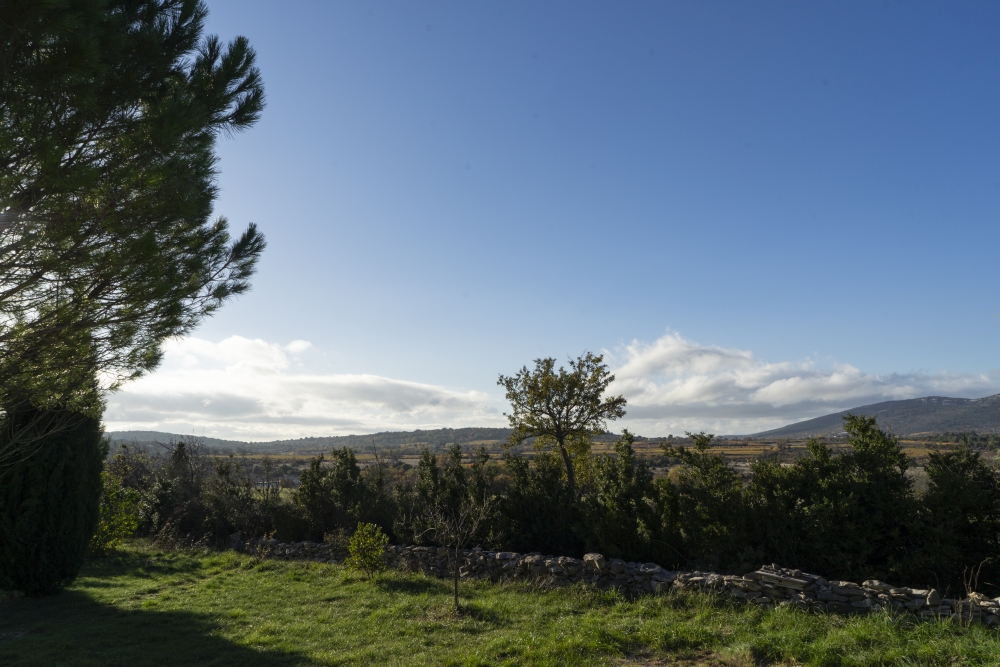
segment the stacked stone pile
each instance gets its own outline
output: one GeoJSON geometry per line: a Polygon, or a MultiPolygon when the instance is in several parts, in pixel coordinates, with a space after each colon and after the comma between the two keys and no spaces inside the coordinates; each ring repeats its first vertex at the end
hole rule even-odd
{"type": "MultiPolygon", "coordinates": [[[[478,580],[534,580],[548,585],[591,584],[603,590],[615,588],[631,594],[659,594],[671,589],[707,591],[765,608],[792,606],[811,612],[844,613],[869,613],[885,609],[914,615],[924,619],[942,617],[1000,627],[1000,598],[991,599],[974,592],[963,600],[943,598],[938,591],[898,587],[876,580],[869,580],[860,584],[842,581],[829,581],[820,576],[771,565],[742,576],[693,571],[671,571],[653,563],[638,563],[606,558],[599,553],[586,554],[582,559],[548,556],[538,553],[493,552],[477,548],[458,551],[460,578],[478,580]]],[[[453,576],[454,550],[438,547],[390,545],[385,553],[390,566],[438,577],[453,576]]],[[[340,563],[347,558],[346,550],[323,543],[281,543],[272,540],[259,543],[269,556],[277,559],[340,563]]]]}

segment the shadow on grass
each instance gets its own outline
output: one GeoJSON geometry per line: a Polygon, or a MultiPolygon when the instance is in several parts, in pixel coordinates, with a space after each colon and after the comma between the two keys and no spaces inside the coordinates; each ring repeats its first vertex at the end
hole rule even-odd
{"type": "Polygon", "coordinates": [[[380,589],[387,592],[400,593],[411,595],[449,593],[451,589],[451,584],[442,580],[436,580],[428,577],[412,578],[398,578],[389,576],[377,579],[374,583],[380,589]]]}
{"type": "Polygon", "coordinates": [[[66,591],[61,594],[45,598],[21,598],[0,602],[0,663],[6,667],[16,665],[121,666],[168,665],[312,665],[318,664],[301,654],[241,646],[219,636],[219,626],[203,615],[180,611],[124,610],[99,603],[77,591],[66,591]]]}
{"type": "Polygon", "coordinates": [[[205,568],[198,555],[183,552],[169,553],[146,553],[135,551],[121,551],[88,559],[82,576],[97,578],[120,574],[125,570],[133,575],[187,574],[201,571],[205,568]]]}
{"type": "Polygon", "coordinates": [[[491,626],[498,627],[505,626],[509,624],[504,616],[492,609],[486,608],[474,603],[464,603],[460,605],[459,615],[491,626]]]}

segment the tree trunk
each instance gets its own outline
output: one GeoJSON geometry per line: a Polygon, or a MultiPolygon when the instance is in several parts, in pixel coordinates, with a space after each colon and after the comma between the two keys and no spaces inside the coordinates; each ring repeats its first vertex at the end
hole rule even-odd
{"type": "Polygon", "coordinates": [[[562,440],[558,440],[557,443],[567,471],[568,484],[571,497],[575,499],[575,477],[572,462],[562,440]]]}

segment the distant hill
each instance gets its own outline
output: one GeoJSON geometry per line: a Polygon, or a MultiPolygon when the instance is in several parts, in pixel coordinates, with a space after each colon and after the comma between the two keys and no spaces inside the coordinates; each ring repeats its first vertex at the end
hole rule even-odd
{"type": "MultiPolygon", "coordinates": [[[[843,433],[842,417],[848,414],[875,416],[881,426],[898,435],[952,432],[967,430],[983,433],[1000,431],[1000,394],[976,399],[932,397],[883,402],[854,408],[755,434],[749,437],[784,438],[800,438],[843,433]]],[[[154,431],[119,431],[107,433],[113,442],[138,443],[145,445],[175,442],[182,439],[195,437],[206,446],[216,449],[258,452],[326,452],[333,448],[349,446],[358,451],[367,451],[373,442],[379,447],[389,449],[430,447],[437,450],[449,444],[502,444],[508,439],[512,430],[505,428],[446,428],[430,430],[393,431],[359,435],[317,437],[261,442],[251,442],[181,435],[154,431]]],[[[615,438],[610,433],[596,440],[610,440],[615,438]]],[[[636,440],[647,440],[640,435],[636,440]]]]}
{"type": "MultiPolygon", "coordinates": [[[[113,431],[107,433],[112,442],[130,444],[135,443],[145,446],[170,443],[193,438],[205,446],[214,449],[265,453],[294,452],[311,453],[328,452],[333,448],[350,447],[359,452],[368,452],[373,442],[380,448],[417,450],[427,447],[433,450],[441,450],[445,445],[456,444],[469,445],[482,444],[489,448],[505,445],[512,431],[508,428],[471,427],[467,428],[383,432],[371,434],[317,437],[261,442],[249,442],[153,431],[113,431]]],[[[597,442],[614,441],[618,436],[609,432],[594,438],[597,442]]],[[[636,435],[636,441],[646,441],[644,437],[636,435]]]]}
{"type": "Polygon", "coordinates": [[[252,446],[258,443],[251,443],[188,435],[183,435],[154,431],[112,431],[105,434],[114,442],[150,444],[157,443],[166,444],[179,441],[183,439],[196,438],[206,446],[215,447],[241,447],[252,446]]]}
{"type": "Polygon", "coordinates": [[[1000,394],[982,398],[972,399],[941,397],[931,397],[883,402],[854,408],[755,434],[751,437],[786,437],[795,438],[837,434],[843,432],[842,417],[848,414],[875,416],[881,427],[888,428],[897,435],[910,435],[920,433],[940,433],[948,431],[954,432],[963,430],[986,432],[1000,429],[1000,394]]]}
{"type": "Polygon", "coordinates": [[[367,450],[373,442],[380,447],[390,448],[427,446],[435,448],[454,443],[463,444],[485,443],[506,441],[512,430],[503,428],[472,428],[446,429],[420,430],[404,432],[384,432],[372,434],[305,438],[264,442],[250,442],[193,436],[187,436],[155,431],[119,431],[107,433],[113,442],[136,443],[147,445],[155,443],[168,443],[193,437],[209,447],[224,449],[258,451],[322,451],[348,446],[360,451],[367,450]]]}

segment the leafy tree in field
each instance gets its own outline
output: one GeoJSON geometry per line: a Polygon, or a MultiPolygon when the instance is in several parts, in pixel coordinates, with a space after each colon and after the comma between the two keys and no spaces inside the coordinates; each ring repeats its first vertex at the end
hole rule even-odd
{"type": "Polygon", "coordinates": [[[351,538],[348,546],[349,556],[346,562],[348,567],[364,572],[369,580],[376,574],[382,572],[386,569],[385,556],[385,549],[388,544],[388,539],[379,526],[369,523],[359,523],[355,532],[351,538]]]}
{"type": "MultiPolygon", "coordinates": [[[[38,2],[21,0],[4,3],[0,11],[0,377],[0,406],[9,411],[26,405],[49,410],[34,413],[52,428],[72,426],[53,422],[53,416],[101,415],[101,392],[153,369],[160,360],[163,340],[187,333],[230,297],[246,290],[265,241],[252,224],[233,241],[225,218],[209,221],[217,194],[215,142],[220,134],[233,134],[254,125],[263,107],[263,89],[253,50],[242,36],[225,45],[214,36],[203,36],[206,6],[197,0],[129,0],[38,2]]],[[[32,442],[16,437],[8,439],[0,459],[18,460],[32,442]]],[[[23,432],[40,433],[31,424],[23,432]]]]}
{"type": "Polygon", "coordinates": [[[624,416],[626,401],[622,396],[603,396],[614,377],[603,362],[603,356],[587,353],[575,360],[570,360],[568,372],[563,366],[556,370],[554,358],[536,359],[533,371],[524,366],[515,376],[499,376],[498,384],[506,389],[506,398],[511,404],[511,413],[506,415],[514,432],[511,436],[511,443],[519,443],[532,436],[545,445],[551,444],[563,460],[570,493],[575,496],[577,490],[570,448],[573,442],[587,441],[590,436],[605,433],[607,422],[624,416]]]}

